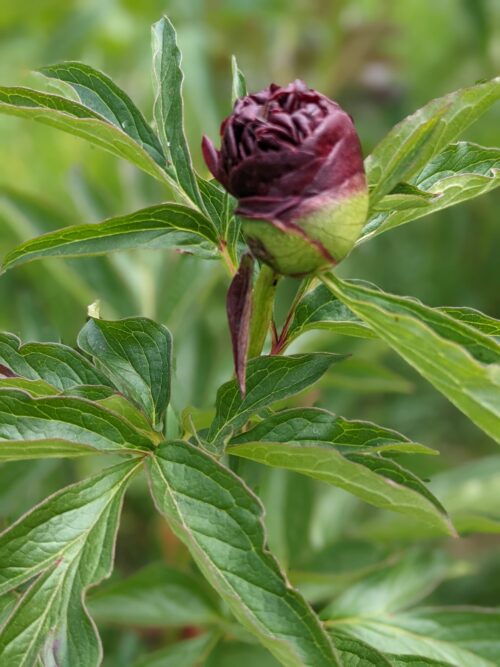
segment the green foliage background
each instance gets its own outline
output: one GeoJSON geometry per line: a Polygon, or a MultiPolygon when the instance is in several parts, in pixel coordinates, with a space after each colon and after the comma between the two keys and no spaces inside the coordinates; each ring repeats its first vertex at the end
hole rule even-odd
{"type": "MultiPolygon", "coordinates": [[[[67,59],[85,61],[112,76],[146,111],[151,109],[149,25],[166,12],[175,24],[184,56],[186,129],[196,165],[204,174],[199,147],[202,132],[217,138],[219,121],[230,109],[230,53],[235,53],[252,89],[298,77],[340,102],[354,117],[366,155],[396,122],[432,98],[498,73],[500,62],[500,5],[494,0],[217,0],[43,0],[28,2],[3,1],[0,10],[0,82],[4,85],[46,85],[29,69],[67,59]]],[[[105,318],[142,314],[167,324],[173,333],[177,369],[172,393],[175,408],[192,403],[202,410],[213,407],[216,387],[231,375],[231,357],[223,305],[228,279],[219,265],[168,252],[143,251],[96,260],[45,261],[11,271],[0,279],[0,328],[15,332],[25,340],[59,340],[72,344],[86,317],[86,306],[99,297],[105,318]]],[[[45,230],[82,222],[94,222],[167,199],[168,193],[134,168],[71,137],[26,121],[4,117],[0,119],[0,253],[45,230]]],[[[498,211],[499,191],[403,227],[359,247],[343,265],[341,275],[371,280],[390,292],[417,296],[430,306],[469,305],[496,317],[500,316],[500,280],[498,211]]],[[[424,478],[497,452],[494,444],[459,412],[378,341],[343,339],[326,332],[307,335],[292,350],[353,352],[353,359],[330,374],[300,404],[318,404],[347,417],[376,420],[442,452],[416,465],[424,478]]],[[[437,589],[433,602],[499,605],[500,539],[493,535],[445,543],[461,576],[437,589]]],[[[142,487],[132,488],[118,543],[118,572],[127,573],[160,558],[180,563],[187,557],[158,519],[152,520],[152,507],[142,487]]],[[[10,522],[37,500],[101,464],[88,461],[22,462],[0,466],[1,522],[10,522]]],[[[382,514],[337,491],[330,492],[329,537],[369,537],[378,548],[397,547],[405,540],[404,530],[392,537],[382,514]]],[[[107,664],[125,664],[145,643],[150,649],[162,644],[162,633],[109,629],[104,634],[107,664]]],[[[487,494],[479,473],[456,503],[482,503],[486,512],[500,505],[500,456],[490,458],[487,494]]],[[[500,109],[497,105],[463,137],[485,145],[497,145],[500,109]]],[[[270,471],[261,482],[271,536],[276,518],[272,489],[287,473],[270,471]]],[[[306,519],[295,506],[290,511],[287,542],[300,562],[300,532],[306,519]]],[[[287,305],[296,285],[291,279],[281,286],[280,303],[287,305]]],[[[313,493],[302,480],[303,493],[313,493]]],[[[292,487],[297,478],[287,475],[292,487]]]]}

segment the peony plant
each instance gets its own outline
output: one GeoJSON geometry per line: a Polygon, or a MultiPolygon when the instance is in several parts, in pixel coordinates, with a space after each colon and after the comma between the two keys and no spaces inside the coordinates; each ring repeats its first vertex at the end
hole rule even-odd
{"type": "MultiPolygon", "coordinates": [[[[164,186],[171,200],[96,224],[71,226],[33,238],[4,254],[3,271],[37,260],[95,255],[135,248],[173,249],[223,263],[227,271],[227,308],[236,374],[219,387],[209,418],[189,405],[180,415],[171,406],[171,375],[175,348],[168,327],[144,317],[105,320],[94,305],[74,347],[57,343],[24,343],[13,333],[0,334],[0,459],[5,462],[100,455],[98,472],[55,493],[5,529],[0,538],[0,666],[95,667],[104,659],[98,629],[110,622],[138,627],[165,626],[165,645],[137,658],[137,667],[240,664],[297,667],[493,667],[500,664],[500,613],[496,610],[465,607],[435,608],[419,604],[445,577],[446,557],[434,547],[375,555],[367,546],[339,545],[344,565],[331,555],[326,576],[309,541],[309,526],[293,540],[312,548],[301,573],[288,565],[285,551],[271,553],[262,502],[255,472],[274,468],[295,473],[292,500],[302,504],[308,479],[325,489],[335,487],[391,515],[384,526],[400,525],[423,540],[458,539],[466,532],[494,532],[495,520],[473,504],[465,517],[447,508],[446,486],[429,487],[406,462],[413,456],[437,453],[387,427],[343,417],[309,402],[302,408],[300,396],[347,357],[329,352],[284,353],[309,330],[322,329],[341,336],[379,339],[399,355],[491,438],[500,443],[500,322],[469,307],[432,308],[410,297],[385,293],[372,284],[339,277],[335,266],[350,252],[377,235],[489,191],[500,184],[500,150],[457,140],[460,134],[500,98],[500,79],[485,81],[434,100],[397,124],[364,161],[352,118],[339,105],[300,81],[249,94],[241,71],[233,61],[234,110],[222,125],[220,151],[205,137],[202,152],[213,179],[194,171],[183,129],[182,72],[174,27],[166,17],[153,26],[154,125],[150,125],[129,96],[104,74],[83,63],[68,62],[42,68],[42,74],[67,86],[68,96],[17,87],[0,87],[0,112],[38,121],[82,138],[131,163],[164,186]],[[183,570],[160,563],[110,586],[94,588],[111,574],[124,491],[144,474],[157,511],[190,554],[191,564],[183,570]],[[274,315],[277,281],[295,281],[295,296],[280,331],[274,315]]],[[[331,502],[329,518],[341,511],[331,502]]]]}

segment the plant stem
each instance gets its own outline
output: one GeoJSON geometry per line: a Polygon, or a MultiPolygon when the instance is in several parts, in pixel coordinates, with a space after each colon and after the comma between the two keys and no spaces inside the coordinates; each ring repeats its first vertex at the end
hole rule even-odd
{"type": "Polygon", "coordinates": [[[263,349],[268,331],[272,323],[273,308],[276,288],[279,277],[271,268],[266,265],[262,265],[254,289],[252,301],[252,310],[249,341],[248,358],[259,357],[263,349]]]}
{"type": "Polygon", "coordinates": [[[307,277],[302,282],[297,290],[289,310],[282,330],[279,336],[277,336],[273,343],[271,354],[278,355],[282,353],[288,344],[287,337],[289,329],[293,320],[296,308],[300,300],[309,287],[312,281],[313,277],[307,277]]]}
{"type": "Polygon", "coordinates": [[[221,238],[219,245],[221,256],[230,275],[232,278],[236,274],[237,270],[237,265],[236,267],[231,258],[227,249],[227,245],[225,241],[221,238]]]}

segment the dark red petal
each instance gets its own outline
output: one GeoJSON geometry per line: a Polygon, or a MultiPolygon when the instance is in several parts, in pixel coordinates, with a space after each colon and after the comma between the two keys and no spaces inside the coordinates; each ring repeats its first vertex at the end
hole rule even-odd
{"type": "Polygon", "coordinates": [[[253,257],[247,252],[241,259],[239,268],[230,285],[226,300],[226,308],[232,344],[235,370],[241,393],[244,397],[246,389],[246,367],[249,338],[251,311],[252,283],[253,269],[253,257]]]}
{"type": "Polygon", "coordinates": [[[311,158],[303,160],[303,164],[299,167],[286,173],[279,179],[274,180],[269,186],[268,191],[268,196],[280,196],[284,198],[288,198],[303,197],[306,190],[311,182],[315,179],[318,172],[322,167],[324,160],[323,158],[311,158]]]}
{"type": "Polygon", "coordinates": [[[252,197],[240,198],[236,214],[249,219],[274,220],[281,220],[286,221],[288,211],[299,205],[301,201],[300,197],[270,197],[252,197]]]}
{"type": "Polygon", "coordinates": [[[219,153],[216,149],[212,141],[208,137],[204,135],[201,144],[203,156],[206,164],[209,170],[216,179],[218,177],[219,165],[219,153]]]}
{"type": "MultiPolygon", "coordinates": [[[[291,172],[301,168],[314,157],[298,148],[268,152],[259,152],[244,160],[229,172],[229,190],[236,198],[268,195],[274,181],[291,172]]],[[[279,193],[286,197],[287,192],[279,193]]]]}
{"type": "Polygon", "coordinates": [[[309,197],[324,192],[331,192],[339,189],[353,180],[360,181],[355,178],[358,174],[365,175],[360,143],[357,135],[350,119],[329,117],[312,137],[319,145],[331,144],[328,154],[323,156],[323,161],[314,178],[304,191],[304,195],[309,197]]]}

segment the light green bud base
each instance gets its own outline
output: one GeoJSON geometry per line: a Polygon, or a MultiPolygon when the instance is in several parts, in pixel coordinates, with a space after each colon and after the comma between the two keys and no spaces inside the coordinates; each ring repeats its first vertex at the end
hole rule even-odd
{"type": "Polygon", "coordinates": [[[349,253],[359,236],[366,220],[368,209],[368,194],[363,191],[340,200],[331,201],[323,208],[295,222],[307,236],[293,229],[284,232],[266,221],[256,220],[243,220],[243,232],[254,255],[270,266],[277,272],[283,275],[301,276],[329,268],[332,264],[340,261],[349,253]],[[332,258],[330,261],[314,242],[318,241],[332,258]]]}

